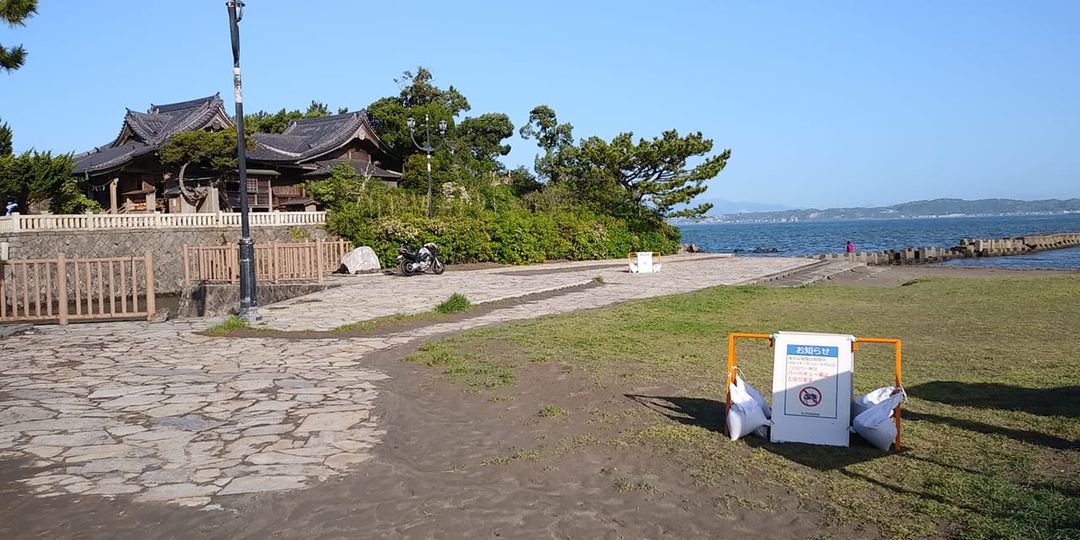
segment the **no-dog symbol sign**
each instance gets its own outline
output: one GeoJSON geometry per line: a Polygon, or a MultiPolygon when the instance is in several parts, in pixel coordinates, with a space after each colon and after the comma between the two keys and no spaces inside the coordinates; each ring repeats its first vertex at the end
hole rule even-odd
{"type": "Polygon", "coordinates": [[[808,386],[800,390],[799,399],[802,404],[807,407],[817,407],[821,402],[821,392],[816,387],[808,386]]]}
{"type": "Polygon", "coordinates": [[[840,446],[847,446],[852,389],[851,385],[853,364],[851,346],[855,336],[794,332],[779,332],[774,336],[773,411],[770,439],[774,442],[799,442],[840,446]]]}

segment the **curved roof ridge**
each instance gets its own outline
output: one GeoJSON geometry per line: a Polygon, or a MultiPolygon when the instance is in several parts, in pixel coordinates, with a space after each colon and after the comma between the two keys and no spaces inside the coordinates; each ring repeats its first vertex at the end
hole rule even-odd
{"type": "Polygon", "coordinates": [[[180,109],[193,108],[201,104],[210,104],[216,102],[221,102],[220,95],[220,91],[210,96],[179,102],[160,105],[155,105],[151,103],[150,108],[147,112],[152,113],[168,112],[180,109]]]}
{"type": "Polygon", "coordinates": [[[125,122],[128,128],[138,137],[144,141],[148,141],[152,139],[159,133],[152,131],[141,121],[141,117],[146,116],[152,116],[149,114],[130,110],[129,109],[125,117],[125,122]]]}

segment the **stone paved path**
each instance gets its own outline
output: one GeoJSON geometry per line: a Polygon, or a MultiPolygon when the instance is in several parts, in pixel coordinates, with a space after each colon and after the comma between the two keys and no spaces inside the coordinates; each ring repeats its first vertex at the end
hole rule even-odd
{"type": "MultiPolygon", "coordinates": [[[[428,274],[406,278],[398,275],[354,275],[355,283],[320,293],[279,303],[264,310],[267,316],[266,327],[282,330],[329,330],[341,325],[393,314],[429,311],[454,293],[461,293],[474,303],[487,302],[565,288],[590,282],[597,275],[616,287],[606,287],[587,293],[591,308],[627,300],[689,291],[711,286],[748,283],[767,275],[785,272],[814,264],[812,259],[798,258],[736,257],[712,255],[682,255],[663,258],[664,269],[658,274],[628,274],[625,263],[589,261],[540,265],[517,268],[501,268],[464,272],[448,272],[440,276],[428,274]]],[[[573,309],[579,309],[574,300],[570,300],[573,309]]]]}
{"type": "Polygon", "coordinates": [[[134,322],[42,328],[39,334],[13,337],[0,341],[0,457],[32,457],[40,471],[21,480],[42,496],[77,493],[111,496],[132,493],[137,501],[165,501],[197,506],[210,503],[210,496],[297,488],[341,473],[370,456],[369,451],[382,433],[370,414],[381,374],[361,366],[358,361],[366,351],[392,346],[408,340],[364,340],[306,342],[209,338],[191,333],[200,328],[190,323],[147,324],[134,322]]]}
{"type": "Polygon", "coordinates": [[[698,289],[714,285],[745,283],[767,275],[793,271],[814,262],[807,259],[700,257],[666,260],[660,274],[627,274],[622,267],[579,263],[410,277],[376,275],[357,277],[356,284],[298,299],[264,310],[269,327],[294,330],[321,329],[397,312],[428,310],[454,292],[462,292],[475,302],[566,287],[602,277],[605,285],[493,310],[486,314],[380,338],[300,340],[212,338],[193,333],[216,321],[127,322],[41,327],[37,333],[0,339],[0,458],[31,458],[23,483],[42,498],[71,493],[214,508],[228,503],[228,495],[304,488],[352,470],[369,457],[386,429],[371,414],[383,374],[362,365],[365,354],[447,332],[698,289]]]}

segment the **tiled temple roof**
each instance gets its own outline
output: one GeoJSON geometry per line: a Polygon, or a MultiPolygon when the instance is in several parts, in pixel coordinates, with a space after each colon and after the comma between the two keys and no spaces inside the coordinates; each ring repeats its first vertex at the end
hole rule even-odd
{"type": "Polygon", "coordinates": [[[113,142],[85,153],[74,156],[76,174],[93,174],[107,171],[122,166],[136,157],[158,150],[172,136],[178,133],[214,127],[220,129],[233,126],[218,94],[204,98],[165,105],[152,105],[146,113],[128,110],[120,133],[113,142]]]}
{"type": "Polygon", "coordinates": [[[282,134],[253,133],[256,149],[249,154],[249,159],[265,162],[285,162],[302,163],[312,161],[325,154],[341,147],[357,137],[371,140],[376,147],[382,150],[384,146],[371,125],[364,111],[292,121],[282,134]]]}
{"type": "MultiPolygon", "coordinates": [[[[292,121],[282,134],[256,133],[250,135],[256,146],[248,154],[249,166],[254,162],[271,166],[300,167],[306,176],[328,175],[331,168],[340,163],[349,163],[361,173],[370,173],[375,177],[393,179],[400,177],[400,173],[384,169],[374,163],[353,160],[325,159],[325,155],[343,147],[357,138],[368,141],[384,154],[385,146],[376,133],[364,111],[292,121]]],[[[92,176],[109,172],[124,166],[137,157],[157,151],[174,135],[185,131],[232,128],[234,124],[225,111],[219,94],[205,98],[163,105],[151,105],[146,113],[127,110],[121,132],[113,142],[75,156],[75,174],[92,176]]]]}

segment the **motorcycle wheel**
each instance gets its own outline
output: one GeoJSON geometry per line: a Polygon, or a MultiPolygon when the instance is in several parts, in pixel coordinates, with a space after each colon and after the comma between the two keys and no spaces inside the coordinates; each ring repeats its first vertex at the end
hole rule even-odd
{"type": "Polygon", "coordinates": [[[412,276],[414,273],[411,267],[411,263],[409,261],[403,260],[400,265],[401,272],[403,276],[412,276]]]}
{"type": "Polygon", "coordinates": [[[433,270],[434,274],[438,275],[442,274],[445,270],[445,266],[437,257],[433,263],[433,270]]]}

